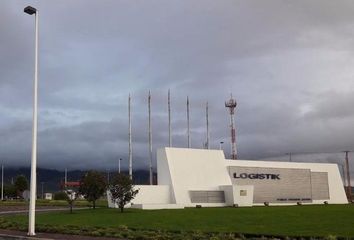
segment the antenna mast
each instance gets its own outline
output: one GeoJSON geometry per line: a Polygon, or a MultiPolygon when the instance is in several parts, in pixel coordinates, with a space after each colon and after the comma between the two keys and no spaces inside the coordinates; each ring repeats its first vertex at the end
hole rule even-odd
{"type": "Polygon", "coordinates": [[[234,124],[234,119],[235,109],[237,105],[237,101],[232,98],[232,93],[229,101],[227,102],[225,102],[225,107],[229,109],[230,117],[231,138],[231,159],[237,159],[237,155],[236,140],[236,132],[234,124]]]}

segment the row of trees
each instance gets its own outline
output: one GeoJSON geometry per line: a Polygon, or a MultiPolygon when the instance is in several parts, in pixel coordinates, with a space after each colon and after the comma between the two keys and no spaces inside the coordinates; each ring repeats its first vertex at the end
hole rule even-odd
{"type": "Polygon", "coordinates": [[[13,184],[10,184],[4,185],[4,197],[7,198],[23,198],[23,192],[28,189],[28,182],[27,178],[23,175],[17,175],[13,184]]]}
{"type": "Polygon", "coordinates": [[[117,204],[122,213],[125,205],[131,201],[135,197],[139,190],[134,188],[132,180],[126,175],[118,173],[113,176],[109,184],[107,184],[106,180],[103,174],[97,171],[88,171],[82,178],[80,182],[80,186],[76,194],[73,190],[67,191],[68,195],[68,201],[72,212],[72,206],[78,195],[79,194],[83,196],[87,201],[92,202],[93,208],[95,209],[97,200],[104,195],[107,189],[113,202],[117,204]]]}
{"type": "MultiPolygon", "coordinates": [[[[96,201],[104,195],[107,189],[113,202],[117,204],[122,213],[125,205],[131,201],[135,197],[139,190],[134,188],[133,182],[127,175],[118,173],[113,176],[109,184],[107,184],[105,176],[100,172],[91,170],[86,173],[80,180],[80,187],[77,189],[67,189],[63,192],[61,197],[67,200],[69,204],[71,213],[72,212],[73,204],[80,194],[88,201],[92,203],[94,210],[96,207],[96,201]]],[[[14,184],[4,186],[4,194],[6,198],[23,198],[23,192],[28,189],[28,181],[24,175],[20,175],[15,178],[14,184]]]]}

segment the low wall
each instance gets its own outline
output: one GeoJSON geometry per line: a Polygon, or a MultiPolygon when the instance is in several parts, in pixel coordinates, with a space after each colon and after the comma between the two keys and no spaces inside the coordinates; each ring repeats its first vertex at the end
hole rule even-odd
{"type": "Polygon", "coordinates": [[[132,203],[135,204],[169,204],[171,203],[170,196],[170,189],[168,185],[136,185],[135,188],[140,190],[139,191],[139,192],[133,200],[132,203]]]}
{"type": "MultiPolygon", "coordinates": [[[[134,189],[139,189],[138,193],[135,197],[130,203],[126,205],[126,207],[130,207],[131,205],[152,204],[170,204],[170,190],[169,186],[165,185],[135,185],[134,189]]],[[[107,191],[107,195],[108,205],[111,208],[117,208],[117,205],[113,203],[109,191],[107,191]]]]}

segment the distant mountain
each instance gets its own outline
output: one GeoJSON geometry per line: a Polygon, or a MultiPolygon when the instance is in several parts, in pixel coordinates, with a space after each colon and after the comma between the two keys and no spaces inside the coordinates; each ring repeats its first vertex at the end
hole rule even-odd
{"type": "MultiPolygon", "coordinates": [[[[55,192],[60,190],[60,183],[64,181],[65,172],[51,169],[37,168],[37,191],[39,194],[42,190],[42,182],[43,184],[43,192],[55,192]]],[[[24,175],[30,182],[30,168],[21,167],[23,168],[4,168],[4,184],[10,184],[15,181],[16,176],[20,175],[24,175]]],[[[149,171],[142,170],[138,170],[133,172],[133,178],[134,184],[149,184],[149,171]]],[[[75,170],[73,171],[68,171],[67,176],[67,181],[79,181],[81,178],[87,171],[75,170]]],[[[107,177],[105,178],[111,177],[114,172],[109,172],[111,173],[101,171],[107,177]]],[[[156,173],[154,173],[154,181],[156,184],[156,173]]],[[[126,174],[128,172],[122,172],[126,174]]]]}

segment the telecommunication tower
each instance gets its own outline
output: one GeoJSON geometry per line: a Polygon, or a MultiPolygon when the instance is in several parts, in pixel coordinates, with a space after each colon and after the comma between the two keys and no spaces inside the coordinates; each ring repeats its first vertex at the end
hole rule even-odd
{"type": "Polygon", "coordinates": [[[230,115],[230,119],[231,137],[231,159],[237,159],[237,155],[236,140],[236,134],[234,120],[235,109],[237,105],[237,101],[232,98],[232,93],[229,101],[225,102],[225,107],[229,109],[230,115]]]}

